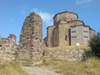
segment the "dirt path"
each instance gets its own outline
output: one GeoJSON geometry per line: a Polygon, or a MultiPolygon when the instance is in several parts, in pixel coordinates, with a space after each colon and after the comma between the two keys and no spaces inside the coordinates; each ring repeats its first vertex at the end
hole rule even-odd
{"type": "Polygon", "coordinates": [[[22,66],[23,70],[24,70],[30,74],[31,75],[60,75],[62,74],[58,74],[54,72],[38,67],[34,67],[36,66],[32,67],[22,66]]]}

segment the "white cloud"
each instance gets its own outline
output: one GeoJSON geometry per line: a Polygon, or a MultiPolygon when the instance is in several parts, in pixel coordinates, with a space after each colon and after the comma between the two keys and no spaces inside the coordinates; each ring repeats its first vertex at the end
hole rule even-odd
{"type": "Polygon", "coordinates": [[[76,4],[82,4],[91,2],[93,0],[76,0],[76,4]]]}
{"type": "Polygon", "coordinates": [[[53,24],[52,20],[54,15],[47,12],[43,12],[38,10],[39,9],[32,9],[32,12],[35,12],[40,15],[44,23],[45,23],[49,26],[53,24]]]}

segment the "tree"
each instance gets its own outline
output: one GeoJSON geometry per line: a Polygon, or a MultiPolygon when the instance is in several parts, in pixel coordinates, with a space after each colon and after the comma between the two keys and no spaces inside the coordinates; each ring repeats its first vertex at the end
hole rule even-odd
{"type": "Polygon", "coordinates": [[[90,38],[89,45],[92,51],[93,55],[98,56],[96,57],[100,57],[100,31],[96,34],[98,35],[95,35],[91,40],[90,38]]]}

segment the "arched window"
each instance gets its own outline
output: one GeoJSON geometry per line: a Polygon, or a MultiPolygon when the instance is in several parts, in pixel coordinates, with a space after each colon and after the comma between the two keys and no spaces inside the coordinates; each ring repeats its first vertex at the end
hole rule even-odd
{"type": "Polygon", "coordinates": [[[67,36],[66,34],[65,39],[67,42],[67,36]]]}

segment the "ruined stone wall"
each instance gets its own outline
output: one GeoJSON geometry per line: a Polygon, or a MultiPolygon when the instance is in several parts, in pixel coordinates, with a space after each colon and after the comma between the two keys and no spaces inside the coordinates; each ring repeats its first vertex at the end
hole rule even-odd
{"type": "Polygon", "coordinates": [[[31,45],[30,46],[32,45],[31,41],[34,39],[37,39],[35,40],[39,39],[41,43],[42,41],[42,20],[39,15],[38,15],[34,13],[30,13],[29,17],[28,15],[27,18],[25,20],[24,24],[23,24],[21,33],[20,38],[19,45],[20,49],[27,45],[27,46],[31,45]]]}
{"type": "Polygon", "coordinates": [[[23,59],[32,59],[33,62],[36,62],[42,60],[43,54],[43,50],[45,50],[45,47],[42,40],[42,34],[43,36],[42,31],[42,20],[40,16],[34,12],[30,13],[30,15],[26,17],[24,24],[23,24],[21,32],[20,37],[19,45],[18,58],[23,59]]]}
{"type": "Polygon", "coordinates": [[[0,64],[9,63],[13,61],[15,61],[16,57],[17,46],[16,41],[16,35],[10,34],[8,38],[0,38],[0,64]]]}
{"type": "Polygon", "coordinates": [[[69,50],[48,50],[45,54],[44,59],[62,59],[70,61],[78,61],[82,59],[83,59],[84,55],[86,51],[83,49],[73,49],[69,50]]]}

